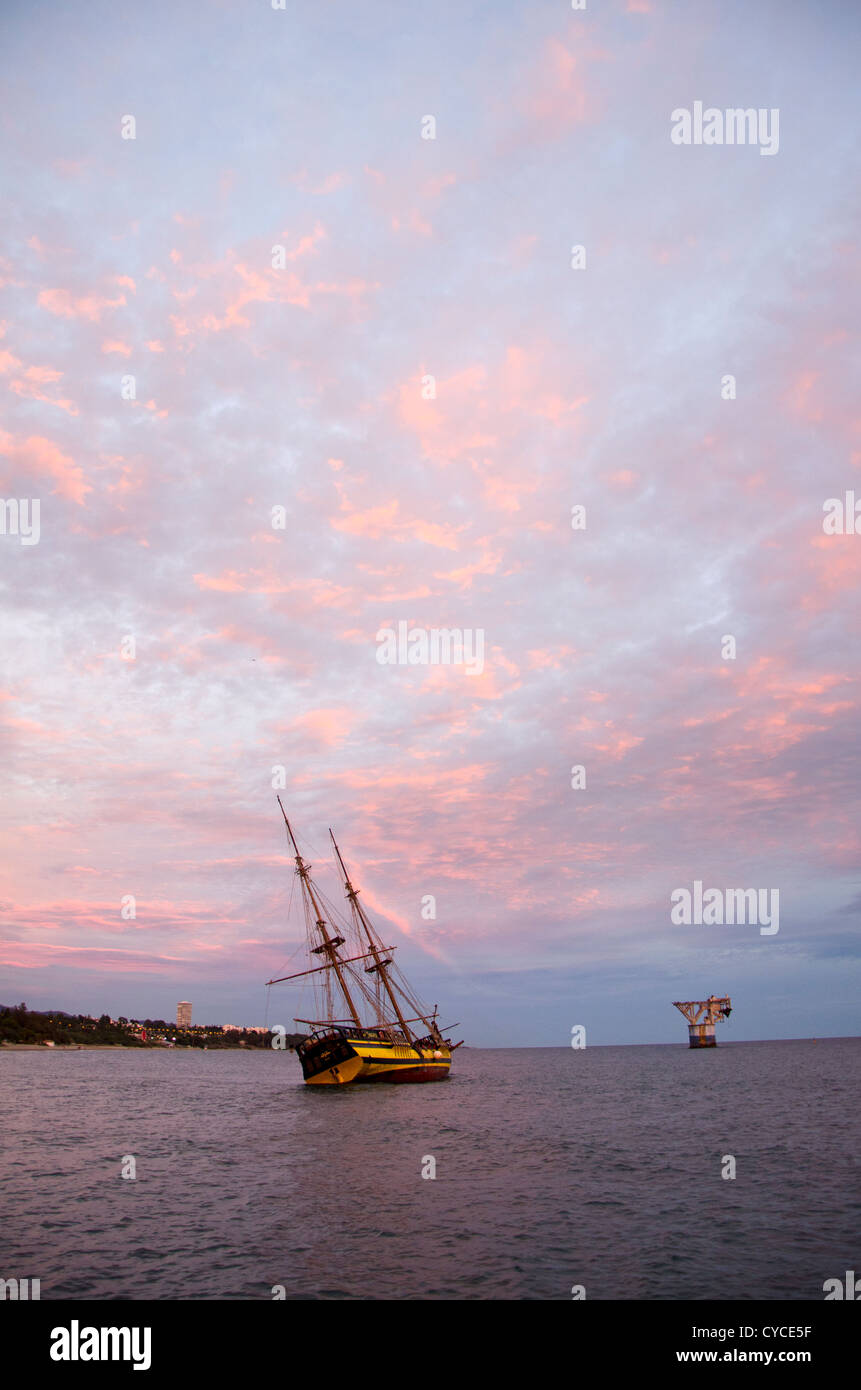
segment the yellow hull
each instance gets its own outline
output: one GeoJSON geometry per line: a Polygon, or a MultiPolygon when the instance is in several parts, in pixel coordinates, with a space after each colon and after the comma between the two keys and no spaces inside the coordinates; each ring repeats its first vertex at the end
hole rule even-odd
{"type": "Polygon", "coordinates": [[[398,1083],[412,1083],[445,1080],[449,1074],[451,1063],[451,1052],[446,1046],[434,1048],[422,1047],[418,1049],[401,1044],[352,1037],[339,1050],[340,1054],[330,1067],[320,1067],[309,1057],[309,1067],[301,1056],[306,1084],[315,1086],[324,1085],[342,1085],[354,1082],[384,1081],[398,1083]]]}
{"type": "Polygon", "coordinates": [[[326,1085],[342,1085],[356,1080],[362,1068],[362,1060],[356,1057],[332,1067],[311,1077],[305,1077],[306,1084],[315,1086],[326,1085]]]}

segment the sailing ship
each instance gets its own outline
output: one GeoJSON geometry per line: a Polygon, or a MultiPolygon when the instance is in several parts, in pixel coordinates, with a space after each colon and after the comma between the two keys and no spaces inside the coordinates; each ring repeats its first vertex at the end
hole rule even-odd
{"type": "Polygon", "coordinates": [[[330,834],[351,914],[336,922],[334,906],[327,904],[302,856],[279,795],[278,799],[301,886],[309,955],[323,958],[321,964],[300,972],[268,981],[268,986],[311,977],[324,1017],[293,1020],[313,1030],[295,1046],[306,1084],[316,1086],[382,1081],[401,1083],[440,1081],[448,1079],[453,1051],[461,1045],[444,1036],[437,1020],[437,1006],[430,1012],[420,1004],[393,962],[395,947],[385,946],[359,899],[331,830],[330,834]]]}

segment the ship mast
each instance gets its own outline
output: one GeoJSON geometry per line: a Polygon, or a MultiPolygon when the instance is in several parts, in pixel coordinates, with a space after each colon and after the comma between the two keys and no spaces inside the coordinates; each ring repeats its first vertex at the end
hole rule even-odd
{"type": "MultiPolygon", "coordinates": [[[[370,952],[374,958],[374,965],[366,967],[367,973],[378,972],[403,1032],[410,1043],[415,1044],[415,1036],[411,1031],[402,1013],[393,988],[388,976],[387,969],[392,963],[391,959],[381,956],[373,930],[358,900],[358,890],[353,887],[336,841],[330,828],[330,835],[336,855],[344,877],[347,896],[364,928],[368,941],[370,952]]],[[[429,1022],[422,1017],[422,1021],[430,1028],[429,1022]]]]}
{"type": "Polygon", "coordinates": [[[341,970],[336,948],[344,942],[343,938],[330,936],[307,869],[299,850],[279,795],[277,798],[294,851],[295,862],[305,890],[316,915],[316,925],[323,939],[323,945],[312,949],[314,954],[326,954],[329,960],[329,964],[334,970],[355,1025],[361,1027],[361,1021],[341,970]]]}

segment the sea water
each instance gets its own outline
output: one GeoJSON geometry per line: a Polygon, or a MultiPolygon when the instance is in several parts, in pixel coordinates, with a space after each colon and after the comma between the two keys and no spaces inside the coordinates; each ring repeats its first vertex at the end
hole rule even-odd
{"type": "Polygon", "coordinates": [[[822,1299],[824,1281],[861,1267],[861,1175],[858,1110],[861,1039],[724,1044],[698,1052],[683,1045],[455,1051],[451,1079],[441,1084],[305,1088],[296,1056],[278,1051],[0,1051],[2,1278],[40,1278],[42,1299],[272,1299],[451,1299],[822,1299]]]}

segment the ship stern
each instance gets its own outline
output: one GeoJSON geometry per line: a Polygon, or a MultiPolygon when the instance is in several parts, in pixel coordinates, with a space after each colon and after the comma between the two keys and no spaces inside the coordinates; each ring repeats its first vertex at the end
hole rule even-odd
{"type": "Polygon", "coordinates": [[[355,1080],[364,1067],[362,1059],[350,1044],[342,1029],[331,1029],[321,1033],[314,1033],[296,1047],[296,1052],[301,1064],[305,1083],[309,1085],[343,1085],[355,1080]]]}

